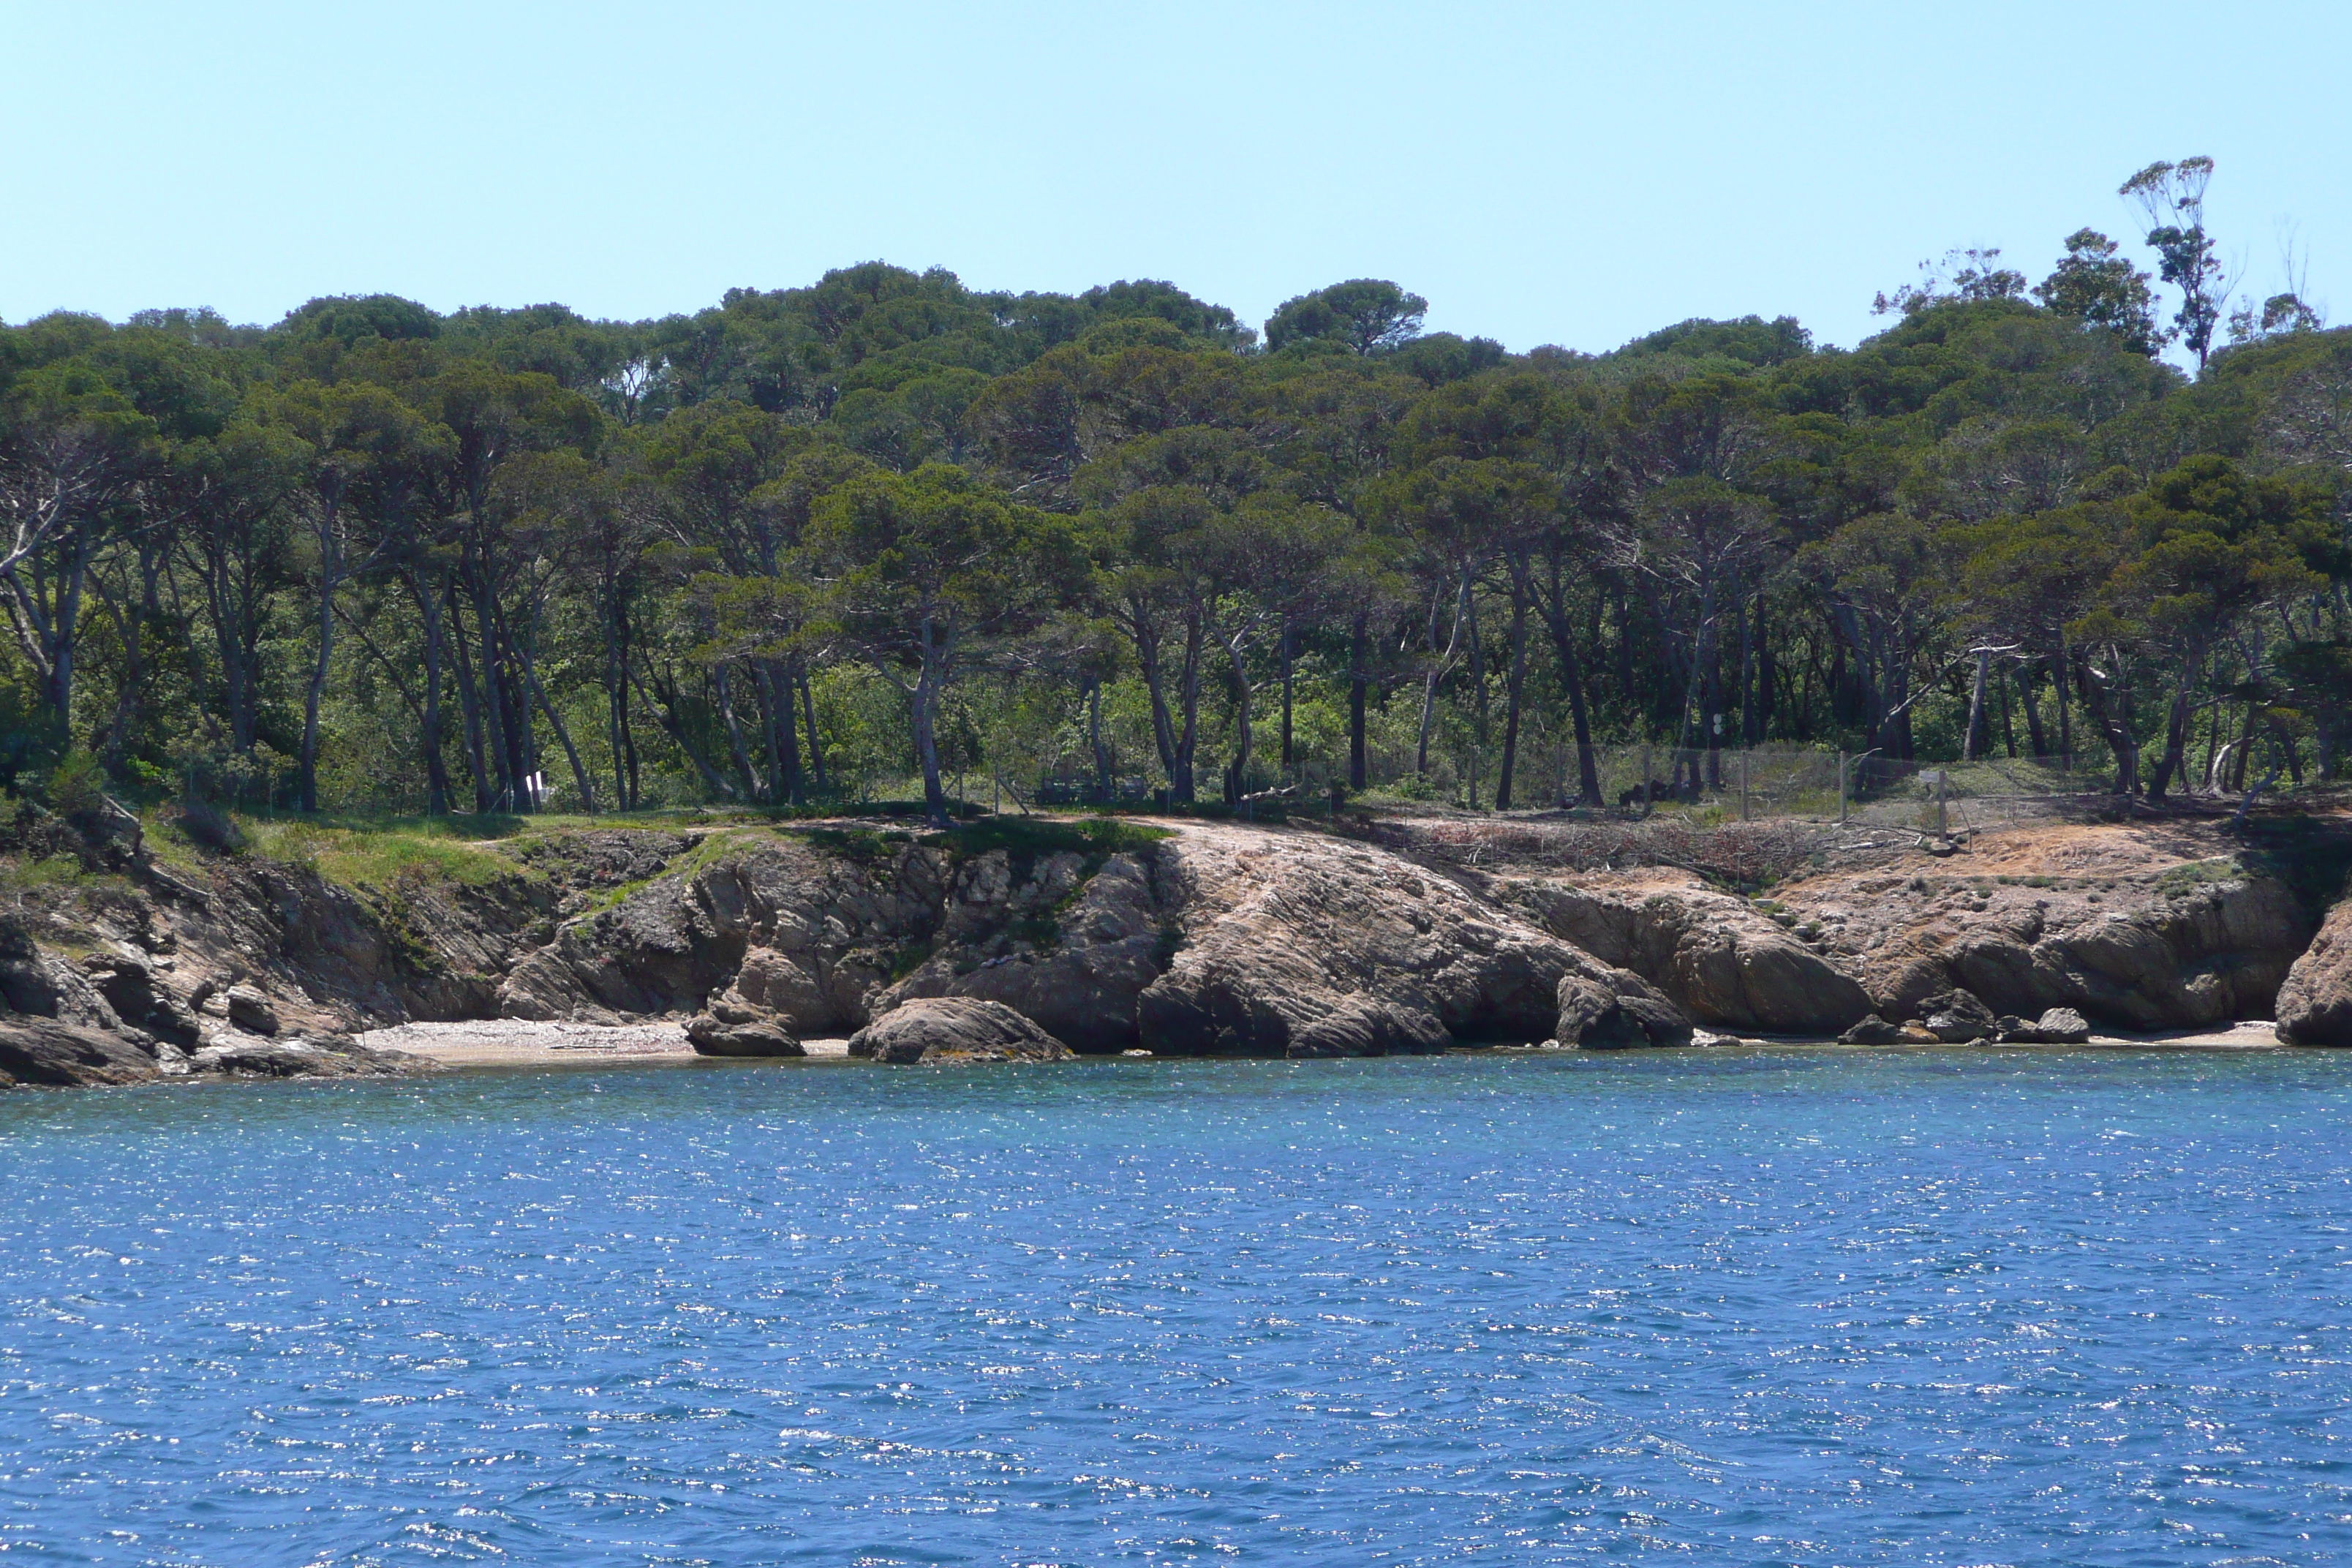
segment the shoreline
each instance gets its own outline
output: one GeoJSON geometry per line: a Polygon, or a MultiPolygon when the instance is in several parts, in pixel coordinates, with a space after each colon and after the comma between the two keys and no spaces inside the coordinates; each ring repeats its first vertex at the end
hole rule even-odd
{"type": "Polygon", "coordinates": [[[446,1023],[414,1023],[365,1032],[356,1037],[363,1046],[418,1058],[444,1068],[554,1067],[579,1068],[687,1065],[755,1059],[784,1061],[847,1059],[847,1037],[806,1039],[799,1058],[735,1058],[706,1056],[693,1050],[678,1020],[656,1020],[614,1026],[515,1020],[472,1020],[446,1023]]]}
{"type": "MultiPolygon", "coordinates": [[[[614,1026],[504,1020],[478,1020],[446,1023],[415,1023],[364,1032],[358,1039],[371,1048],[398,1052],[447,1068],[610,1068],[747,1062],[848,1061],[846,1037],[804,1039],[803,1056],[756,1058],[711,1057],[694,1052],[678,1020],[657,1020],[614,1026]]],[[[2041,1053],[2075,1051],[2288,1051],[2306,1049],[2277,1041],[2270,1020],[2248,1020],[2224,1027],[2142,1035],[2096,1034],[2082,1044],[1937,1044],[1844,1045],[1832,1038],[1774,1035],[1717,1036],[1683,1050],[1832,1048],[1854,1052],[2011,1051],[2041,1053]]],[[[1459,1046],[1444,1054],[1654,1054],[1649,1051],[1585,1052],[1575,1047],[1545,1048],[1530,1045],[1459,1046]]],[[[1275,1058],[1159,1056],[1138,1050],[1082,1058],[1186,1061],[1275,1058]]]]}

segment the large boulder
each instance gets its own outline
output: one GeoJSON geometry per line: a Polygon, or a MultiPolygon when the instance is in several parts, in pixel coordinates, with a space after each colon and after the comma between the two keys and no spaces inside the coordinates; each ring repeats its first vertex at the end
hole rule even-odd
{"type": "Polygon", "coordinates": [[[1614,994],[1607,966],[1457,882],[1388,851],[1304,833],[1222,828],[1193,831],[1160,847],[1162,897],[1181,916],[1180,946],[1170,967],[1138,998],[1139,1043],[1160,1055],[1350,1056],[1442,1050],[1456,1041],[1537,1041],[1557,1033],[1561,977],[1574,972],[1614,994]]]}
{"type": "Polygon", "coordinates": [[[341,1039],[331,1045],[298,1037],[268,1038],[247,1034],[226,1033],[206,1039],[192,1055],[188,1066],[193,1072],[235,1078],[337,1078],[386,1076],[415,1070],[414,1059],[398,1053],[372,1050],[341,1039]]]}
{"type": "Polygon", "coordinates": [[[2336,1047],[2352,1046],[2352,900],[2333,907],[2305,952],[2294,962],[2277,993],[2274,1033],[2280,1041],[2292,1045],[2336,1047]]]}
{"type": "Polygon", "coordinates": [[[279,1032],[281,1020],[269,996],[253,986],[240,984],[229,987],[225,994],[226,1016],[238,1028],[256,1035],[274,1036],[279,1032]]]}
{"type": "Polygon", "coordinates": [[[1555,1034],[1559,1044],[1591,1049],[1688,1046],[1694,1035],[1692,1023],[1663,994],[1638,975],[1622,969],[1602,970],[1599,974],[1581,969],[1563,974],[1558,986],[1559,1016],[1555,1034]]]}
{"type": "Polygon", "coordinates": [[[24,1085],[70,1086],[138,1083],[157,1078],[160,1072],[156,1058],[119,1036],[35,1016],[0,1015],[0,1082],[24,1085]]]}
{"type": "Polygon", "coordinates": [[[2003,1032],[1999,1019],[1985,1004],[1968,989],[1956,987],[1924,999],[1917,1009],[1921,1025],[1945,1044],[1962,1044],[1995,1038],[2003,1032]]]}
{"type": "Polygon", "coordinates": [[[691,1047],[701,1055],[740,1058],[799,1057],[805,1054],[789,1017],[765,1004],[764,996],[747,995],[740,984],[711,1002],[708,1009],[688,1021],[684,1029],[691,1047]]]}
{"type": "Polygon", "coordinates": [[[2091,1026],[2079,1011],[2067,1007],[2053,1007],[2044,1011],[2035,1023],[2009,1031],[2006,1039],[2017,1043],[2058,1044],[2084,1044],[2091,1038],[2091,1026]]]}
{"type": "Polygon", "coordinates": [[[1023,1016],[1000,1003],[958,997],[912,999],[878,1016],[849,1039],[849,1055],[891,1064],[926,1064],[1066,1060],[1074,1056],[1068,1048],[1023,1016]]]}
{"type": "Polygon", "coordinates": [[[1903,1038],[1903,1031],[1900,1026],[1889,1023],[1874,1012],[1855,1023],[1838,1037],[1840,1044],[1871,1046],[1895,1044],[1903,1038]]]}

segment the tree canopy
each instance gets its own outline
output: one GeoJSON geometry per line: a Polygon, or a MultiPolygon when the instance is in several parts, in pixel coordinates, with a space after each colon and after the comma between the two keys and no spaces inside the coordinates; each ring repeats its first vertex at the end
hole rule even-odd
{"type": "Polygon", "coordinates": [[[71,751],[93,753],[121,786],[268,796],[288,806],[611,810],[714,798],[786,804],[919,785],[934,816],[971,772],[1004,787],[1230,800],[1302,782],[1449,794],[1469,805],[1600,800],[1597,748],[1648,742],[1688,757],[1767,741],[1927,759],[2006,751],[2150,795],[2242,785],[2249,768],[2336,775],[2351,670],[2352,340],[2291,293],[2227,310],[2201,206],[2210,159],[2136,174],[2153,270],[2090,226],[2037,285],[1984,249],[1957,252],[1883,300],[1887,329],[1850,351],[1821,346],[1789,317],[1681,321],[1599,356],[1422,331],[1429,302],[1395,281],[1359,278],[1297,294],[1255,332],[1231,310],[1150,279],[1061,294],[973,291],[951,273],[869,262],[651,321],[590,321],[558,304],[440,312],[392,295],[316,299],[265,329],[186,308],[0,326],[0,785],[28,789],[71,751]],[[2191,377],[2158,357],[2175,341],[2199,363],[2191,377]]]}

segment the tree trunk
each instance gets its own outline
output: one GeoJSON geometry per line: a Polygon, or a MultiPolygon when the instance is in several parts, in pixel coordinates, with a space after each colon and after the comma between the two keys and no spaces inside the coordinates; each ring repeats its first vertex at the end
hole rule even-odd
{"type": "Polygon", "coordinates": [[[425,628],[425,676],[423,684],[420,741],[428,783],[427,815],[446,815],[451,809],[451,794],[443,751],[441,701],[443,642],[445,635],[439,594],[409,577],[408,581],[418,604],[425,628]]]}
{"type": "Polygon", "coordinates": [[[1174,742],[1175,765],[1171,774],[1174,799],[1188,803],[1195,800],[1195,762],[1198,742],[1198,717],[1202,671],[1201,663],[1204,629],[1202,616],[1195,614],[1187,616],[1185,648],[1179,691],[1182,722],[1174,742]]]}
{"type": "Polygon", "coordinates": [[[2189,697],[2196,658],[2185,659],[2168,720],[2166,748],[2147,787],[2148,799],[2164,799],[2170,776],[2178,770],[2184,791],[2188,788],[2185,754],[2190,712],[2189,697]]]}
{"type": "Polygon", "coordinates": [[[1101,681],[1098,676],[1088,679],[1087,689],[1089,743],[1096,773],[1097,798],[1106,805],[1114,799],[1116,791],[1113,760],[1109,748],[1104,738],[1101,716],[1101,681]]]}
{"type": "Polygon", "coordinates": [[[1295,630],[1286,616],[1283,622],[1279,647],[1280,678],[1282,699],[1280,731],[1280,762],[1286,776],[1294,765],[1293,725],[1295,630]]]}
{"type": "Polygon", "coordinates": [[[583,813],[592,815],[595,812],[594,794],[591,778],[560,714],[549,700],[532,668],[527,662],[524,668],[530,691],[555,733],[565,752],[581,796],[583,813]]]}
{"type": "Polygon", "coordinates": [[[1367,787],[1366,729],[1369,675],[1369,613],[1360,612],[1354,618],[1351,627],[1349,695],[1349,789],[1360,792],[1367,787]]]}
{"type": "Polygon", "coordinates": [[[1501,811],[1510,809],[1520,729],[1527,643],[1527,595],[1515,574],[1509,634],[1509,662],[1507,671],[1507,704],[1506,731],[1495,798],[1495,810],[1501,811]]]}
{"type": "Polygon", "coordinates": [[[630,748],[627,734],[627,684],[625,618],[616,606],[608,614],[605,681],[607,696],[609,742],[614,771],[615,798],[618,808],[626,813],[637,804],[625,761],[630,748]]]}
{"type": "Polygon", "coordinates": [[[1228,805],[1239,806],[1245,785],[1245,772],[1254,750],[1253,696],[1246,666],[1245,646],[1240,638],[1220,637],[1227,653],[1235,691],[1235,752],[1226,774],[1224,796],[1228,805]]]}
{"type": "MultiPolygon", "coordinates": [[[[2116,775],[2112,793],[2118,795],[2137,795],[2138,787],[2138,746],[2134,733],[2127,689],[2110,689],[2110,681],[2100,679],[2089,667],[2087,649],[2084,655],[2084,679],[2081,682],[2084,702],[2116,759],[2116,775]]],[[[2121,663],[2111,649],[2111,660],[2120,671],[2121,663]]]]}
{"type": "Polygon", "coordinates": [[[1456,658],[1467,621],[1472,574],[1466,564],[1460,569],[1455,608],[1448,640],[1441,655],[1435,644],[1441,598],[1433,595],[1429,631],[1432,658],[1424,676],[1424,694],[1419,725],[1415,767],[1417,774],[1425,778],[1428,773],[1428,754],[1434,721],[1437,690],[1456,658]]]}
{"type": "Polygon", "coordinates": [[[2056,705],[2059,732],[2059,753],[2063,770],[2071,773],[2074,759],[2074,751],[2070,698],[2072,650],[2062,640],[2056,657],[2052,662],[2053,676],[2053,700],[2056,705]]]}
{"type": "Polygon", "coordinates": [[[910,720],[919,763],[923,778],[927,815],[933,826],[946,829],[950,824],[946,795],[941,779],[935,732],[934,707],[936,696],[931,671],[928,665],[919,676],[910,693],[910,720]]]}
{"type": "Polygon", "coordinates": [[[298,763],[299,809],[313,815],[318,811],[317,768],[322,699],[331,671],[334,626],[334,598],[339,582],[341,557],[334,512],[330,509],[318,531],[320,584],[318,605],[318,650],[305,693],[304,725],[298,763]]]}
{"type": "Polygon", "coordinates": [[[727,666],[719,663],[711,667],[718,705],[738,773],[744,785],[743,795],[748,800],[759,800],[764,793],[763,780],[752,765],[743,736],[741,725],[731,700],[731,685],[727,666]]]}
{"type": "Polygon", "coordinates": [[[1990,652],[1979,650],[1973,680],[1962,757],[1963,762],[1975,761],[1989,750],[1984,706],[1990,665],[1990,652]]]}
{"type": "Polygon", "coordinates": [[[814,704],[813,688],[806,668],[796,664],[791,677],[798,688],[805,722],[809,761],[815,790],[819,796],[830,795],[825,768],[823,745],[814,704]]]}
{"type": "MultiPolygon", "coordinates": [[[[659,693],[646,690],[635,670],[630,669],[630,679],[653,706],[657,721],[704,780],[715,792],[731,798],[740,798],[735,788],[718,769],[700,754],[687,735],[672,703],[662,699],[659,693]]],[[[635,760],[632,757],[632,783],[634,795],[635,760]]]]}
{"type": "MultiPolygon", "coordinates": [[[[1537,595],[1538,608],[1551,635],[1561,682],[1569,700],[1578,758],[1579,791],[1577,805],[1594,807],[1603,805],[1584,682],[1569,621],[1561,581],[1562,563],[1559,549],[1549,554],[1549,599],[1537,595]]],[[[1622,638],[1625,623],[1621,610],[1620,629],[1622,638]]]]}
{"type": "Polygon", "coordinates": [[[2021,662],[2014,674],[2026,716],[2031,753],[2037,762],[2045,759],[2049,753],[2038,703],[2029,667],[2021,662]]]}
{"type": "Polygon", "coordinates": [[[478,815],[490,812],[495,800],[489,762],[486,756],[483,716],[454,583],[446,590],[449,642],[460,704],[478,815]]]}

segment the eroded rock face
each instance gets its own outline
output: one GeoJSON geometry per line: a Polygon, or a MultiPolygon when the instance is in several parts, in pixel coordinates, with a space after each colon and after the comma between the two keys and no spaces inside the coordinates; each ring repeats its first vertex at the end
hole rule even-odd
{"type": "Polygon", "coordinates": [[[1559,1008],[1556,1036],[1558,1044],[1591,1049],[1688,1046],[1695,1033],[1690,1020],[1666,997],[1630,970],[1609,970],[1607,984],[1600,984],[1583,972],[1563,973],[1557,991],[1559,1008]]]}
{"type": "MultiPolygon", "coordinates": [[[[1039,1024],[1056,1037],[1080,1052],[1107,1052],[1133,1047],[1139,1039],[1138,1000],[1164,970],[1163,916],[1154,891],[1150,861],[1139,854],[1110,857],[1081,889],[1076,886],[1076,855],[1055,856],[1042,868],[1035,894],[1022,913],[1051,918],[1053,938],[979,957],[967,946],[937,954],[875,1000],[877,1010],[923,996],[963,996],[1003,1003],[1039,1024]]],[[[960,899],[954,911],[966,914],[971,904],[960,899]]],[[[958,930],[952,920],[945,935],[952,939],[958,930]]]]}
{"type": "Polygon", "coordinates": [[[2308,926],[2286,888],[2261,877],[2217,873],[2206,879],[2148,878],[2087,887],[2034,887],[1980,877],[1886,874],[1808,879],[1775,891],[1796,917],[1822,933],[1819,945],[1826,959],[1853,973],[1878,1014],[1892,1019],[1920,1017],[1930,996],[1958,988],[1972,993],[1992,1012],[2031,1018],[2062,1005],[2122,1028],[2149,1030],[2268,1016],[2308,926]]]}
{"type": "Polygon", "coordinates": [[[805,843],[782,837],[747,839],[741,850],[693,871],[665,875],[611,909],[567,921],[546,946],[519,962],[499,989],[498,1012],[507,1017],[613,1023],[624,1017],[697,1012],[763,951],[754,1003],[775,1012],[798,1037],[855,1028],[866,1021],[872,998],[908,944],[926,938],[938,919],[946,856],[908,844],[886,860],[864,861],[822,852],[805,843]]]}
{"type": "Polygon", "coordinates": [[[912,999],[878,1016],[849,1039],[849,1055],[893,1065],[1068,1060],[1074,1053],[1028,1018],[1002,1004],[961,996],[912,999]]]}
{"type": "Polygon", "coordinates": [[[775,960],[772,953],[756,952],[749,956],[734,984],[684,1026],[688,1041],[698,1054],[727,1057],[795,1057],[806,1054],[786,1012],[771,1004],[769,991],[761,984],[771,965],[753,963],[759,959],[775,960]],[[747,975],[751,980],[749,991],[744,984],[747,975]]]}
{"type": "Polygon", "coordinates": [[[344,1040],[331,1046],[297,1037],[273,1039],[241,1034],[213,1037],[192,1054],[189,1071],[239,1078],[342,1078],[383,1076],[412,1070],[409,1063],[392,1053],[369,1050],[344,1040]]]}
{"type": "Polygon", "coordinates": [[[2299,1046],[2352,1047],[2352,902],[2343,902],[2331,909],[2307,950],[2294,963],[2277,994],[2275,1035],[2282,1042],[2299,1046]]]}
{"type": "Polygon", "coordinates": [[[147,1082],[162,1075],[156,1058],[118,1034],[80,1027],[47,1017],[17,1015],[0,1016],[0,1083],[61,1087],[147,1082]]]}
{"type": "Polygon", "coordinates": [[[1573,1014],[1580,1027],[1608,1027],[1623,985],[1609,966],[1451,881],[1386,851],[1305,834],[1189,834],[1160,847],[1164,904],[1180,913],[1183,943],[1169,970],[1144,990],[1137,1004],[1141,1046],[1165,1055],[1347,1056],[1435,1051],[1459,1040],[1539,1041],[1561,1029],[1563,978],[1579,980],[1573,1014]]]}
{"type": "Polygon", "coordinates": [[[1611,964],[1641,975],[1698,1023],[1773,1032],[1835,1035],[1872,1011],[1871,998],[1856,981],[1737,897],[1691,883],[1665,891],[1626,890],[1560,880],[1511,881],[1496,890],[1530,911],[1545,929],[1611,964]]]}

